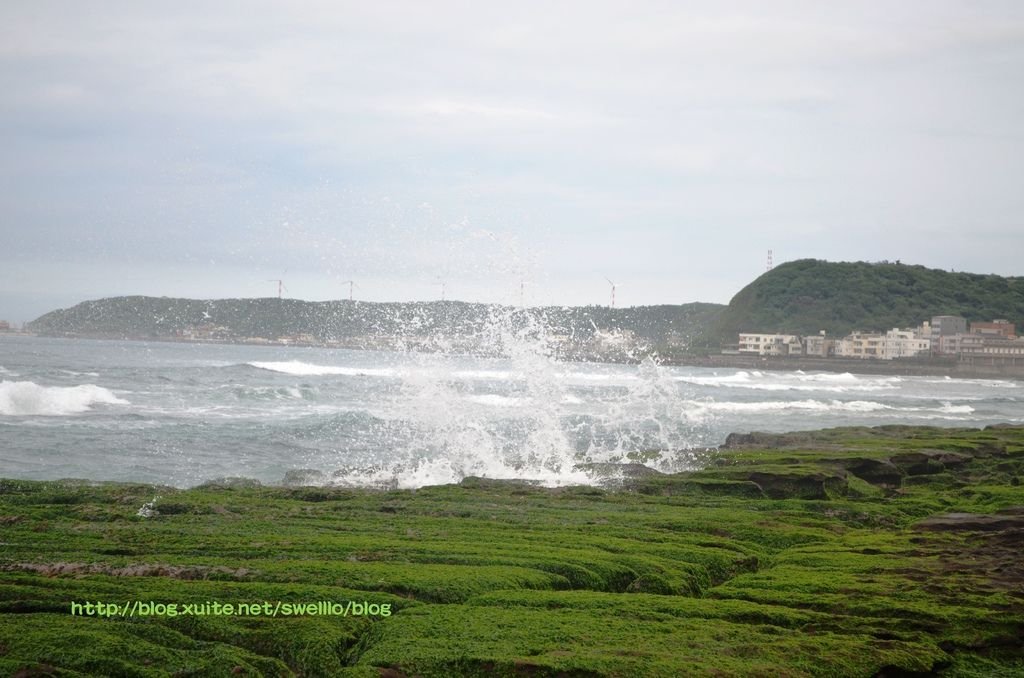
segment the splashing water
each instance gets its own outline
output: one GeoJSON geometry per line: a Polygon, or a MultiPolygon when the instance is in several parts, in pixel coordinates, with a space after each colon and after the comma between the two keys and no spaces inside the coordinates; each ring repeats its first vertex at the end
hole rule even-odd
{"type": "MultiPolygon", "coordinates": [[[[385,439],[396,443],[387,466],[345,471],[339,481],[354,484],[390,482],[401,487],[456,482],[468,476],[529,479],[548,485],[593,482],[580,463],[641,461],[666,471],[686,469],[689,458],[684,450],[700,439],[700,424],[683,416],[684,398],[678,385],[650,358],[636,367],[602,372],[603,365],[561,363],[555,360],[543,318],[506,309],[494,311],[476,339],[488,354],[501,356],[501,369],[461,371],[451,369],[452,353],[408,354],[416,367],[399,371],[400,384],[385,407],[374,415],[391,422],[385,439]],[[576,393],[578,382],[587,382],[583,393],[576,393]],[[601,401],[601,408],[588,407],[595,398],[601,401]]],[[[433,337],[434,346],[444,345],[446,337],[433,337]]]]}

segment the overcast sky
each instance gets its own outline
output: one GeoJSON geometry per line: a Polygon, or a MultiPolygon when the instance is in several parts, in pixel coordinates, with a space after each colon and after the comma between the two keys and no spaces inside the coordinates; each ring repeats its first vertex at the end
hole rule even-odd
{"type": "Polygon", "coordinates": [[[527,304],[608,304],[608,277],[617,282],[618,305],[725,301],[764,270],[769,247],[777,262],[809,257],[833,260],[900,260],[938,268],[1019,275],[1024,257],[1024,2],[820,2],[442,2],[57,2],[4,0],[0,14],[0,317],[20,321],[90,298],[124,294],[211,297],[277,295],[275,279],[284,278],[288,296],[307,299],[347,298],[349,279],[357,280],[356,298],[372,300],[438,299],[443,279],[448,299],[518,303],[522,279],[527,304]]]}

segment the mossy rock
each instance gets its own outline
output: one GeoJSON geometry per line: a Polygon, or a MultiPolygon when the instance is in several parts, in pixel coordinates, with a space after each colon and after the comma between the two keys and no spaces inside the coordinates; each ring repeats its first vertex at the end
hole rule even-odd
{"type": "Polygon", "coordinates": [[[900,468],[888,459],[855,458],[842,460],[841,464],[853,474],[871,484],[891,488],[897,488],[902,485],[904,473],[900,468]]]}
{"type": "Polygon", "coordinates": [[[820,472],[805,473],[793,472],[760,472],[756,471],[748,474],[747,479],[760,487],[766,496],[777,499],[793,498],[804,499],[826,499],[839,495],[847,494],[848,484],[845,474],[831,474],[820,472]]]}

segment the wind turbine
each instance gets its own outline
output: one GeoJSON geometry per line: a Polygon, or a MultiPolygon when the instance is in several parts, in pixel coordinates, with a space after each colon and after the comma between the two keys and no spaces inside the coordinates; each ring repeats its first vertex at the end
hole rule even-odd
{"type": "Polygon", "coordinates": [[[350,289],[349,290],[350,294],[349,295],[349,301],[353,301],[353,286],[359,286],[352,280],[346,280],[348,281],[343,281],[339,284],[345,285],[343,284],[348,284],[350,289]]]}
{"type": "Polygon", "coordinates": [[[606,281],[610,284],[611,288],[611,308],[615,308],[615,303],[616,287],[617,287],[616,283],[612,281],[606,277],[606,281]]]}
{"type": "Polygon", "coordinates": [[[445,301],[446,282],[442,279],[439,276],[434,284],[436,285],[440,285],[441,289],[441,301],[445,301]]]}
{"type": "Polygon", "coordinates": [[[278,282],[278,298],[281,299],[282,297],[282,290],[287,291],[287,289],[284,285],[282,279],[269,279],[266,281],[273,282],[278,282]]]}

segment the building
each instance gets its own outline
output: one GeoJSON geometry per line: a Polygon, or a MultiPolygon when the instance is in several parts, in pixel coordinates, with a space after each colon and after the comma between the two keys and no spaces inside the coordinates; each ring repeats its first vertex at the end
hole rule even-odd
{"type": "Polygon", "coordinates": [[[754,354],[762,356],[798,356],[803,354],[803,345],[798,335],[749,333],[739,333],[739,339],[738,350],[740,354],[754,354]]]}
{"type": "Polygon", "coordinates": [[[1002,319],[998,319],[991,322],[972,322],[970,325],[970,334],[978,334],[988,336],[1002,337],[1008,339],[1012,339],[1016,338],[1015,325],[1007,320],[1002,319]]]}
{"type": "Polygon", "coordinates": [[[954,353],[957,351],[949,349],[958,342],[942,341],[946,337],[951,337],[960,334],[967,334],[967,318],[957,315],[936,315],[932,320],[932,351],[936,353],[954,353]]]}
{"type": "Polygon", "coordinates": [[[960,316],[943,315],[933,317],[931,321],[931,337],[934,339],[938,337],[967,333],[967,323],[966,319],[960,316]]]}
{"type": "Polygon", "coordinates": [[[886,336],[878,333],[869,333],[856,331],[835,343],[834,355],[838,357],[845,357],[865,359],[880,359],[884,356],[886,336]]]}
{"type": "Polygon", "coordinates": [[[825,330],[821,330],[818,335],[811,335],[804,337],[804,354],[809,357],[827,357],[832,354],[834,341],[828,338],[825,330]]]}
{"type": "Polygon", "coordinates": [[[1003,336],[991,336],[979,334],[964,335],[961,343],[960,358],[961,362],[973,365],[984,366],[1024,366],[1024,338],[1016,338],[1010,339],[1003,336]]]}
{"type": "Polygon", "coordinates": [[[943,355],[955,355],[960,353],[962,340],[971,335],[961,334],[956,334],[939,337],[933,341],[932,349],[935,353],[943,355]]]}
{"type": "Polygon", "coordinates": [[[967,320],[960,316],[936,316],[931,319],[930,328],[931,349],[934,354],[949,355],[956,355],[959,351],[960,338],[967,333],[967,320]]]}
{"type": "Polygon", "coordinates": [[[932,345],[931,339],[923,336],[923,328],[916,330],[894,328],[886,333],[881,359],[889,360],[922,356],[930,353],[932,345]]]}

